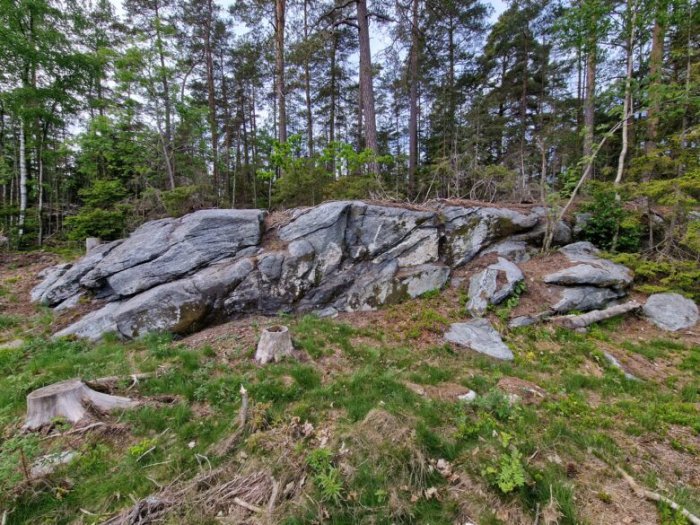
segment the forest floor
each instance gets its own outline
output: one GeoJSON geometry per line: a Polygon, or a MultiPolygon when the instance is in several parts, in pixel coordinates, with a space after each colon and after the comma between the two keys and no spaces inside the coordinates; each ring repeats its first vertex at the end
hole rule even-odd
{"type": "Polygon", "coordinates": [[[117,515],[142,524],[147,516],[169,524],[268,523],[565,524],[684,524],[678,512],[639,497],[621,476],[619,466],[641,485],[669,497],[692,512],[700,515],[700,331],[668,334],[633,316],[597,324],[584,334],[547,325],[508,330],[504,321],[516,305],[490,313],[515,355],[514,362],[498,362],[445,343],[441,336],[449,324],[464,319],[465,292],[456,287],[371,313],[344,314],[333,320],[310,316],[248,317],[210,328],[180,340],[157,334],[127,344],[112,337],[98,343],[50,339],[51,329],[66,322],[61,315],[29,303],[28,295],[38,271],[60,259],[50,254],[5,255],[0,265],[0,518],[6,524],[101,523],[117,515]],[[27,394],[37,388],[75,376],[87,380],[120,375],[110,392],[144,401],[139,408],[95,417],[91,427],[76,431],[60,420],[41,433],[22,433],[27,394]],[[260,367],[252,359],[257,338],[263,326],[287,324],[302,358],[260,367]],[[47,477],[32,477],[30,467],[42,455],[71,450],[78,454],[47,477]],[[604,351],[614,355],[638,380],[628,379],[604,358],[604,351]],[[249,400],[245,427],[238,429],[242,385],[249,400]],[[471,388],[479,396],[471,404],[457,398],[471,388]],[[153,373],[136,383],[128,377],[135,373],[153,373]]]}

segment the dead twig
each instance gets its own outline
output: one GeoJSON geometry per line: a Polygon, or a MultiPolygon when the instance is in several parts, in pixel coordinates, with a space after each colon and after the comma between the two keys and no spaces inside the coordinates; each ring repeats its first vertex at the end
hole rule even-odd
{"type": "Polygon", "coordinates": [[[238,497],[234,497],[233,502],[242,507],[252,512],[259,513],[263,512],[262,508],[251,504],[245,501],[238,497]]]}
{"type": "Polygon", "coordinates": [[[693,525],[700,525],[700,518],[691,513],[686,509],[670,499],[656,492],[643,488],[626,472],[618,465],[617,470],[622,476],[637,496],[655,502],[661,502],[665,504],[675,511],[679,512],[683,516],[693,525]]]}

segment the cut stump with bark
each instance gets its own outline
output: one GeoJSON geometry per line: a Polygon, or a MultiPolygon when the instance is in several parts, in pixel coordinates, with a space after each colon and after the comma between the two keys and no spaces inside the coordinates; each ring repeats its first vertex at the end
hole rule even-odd
{"type": "Polygon", "coordinates": [[[24,428],[28,430],[35,430],[52,423],[54,419],[58,417],[63,418],[72,423],[77,423],[87,416],[91,408],[103,412],[108,412],[112,410],[131,408],[138,405],[137,401],[124,397],[110,395],[98,392],[91,389],[79,379],[72,379],[47,386],[31,392],[27,397],[27,416],[24,428]]]}
{"type": "Polygon", "coordinates": [[[293,347],[288,327],[276,325],[264,329],[259,340],[255,356],[255,360],[261,364],[266,364],[273,361],[278,362],[284,358],[293,356],[293,347]]]}

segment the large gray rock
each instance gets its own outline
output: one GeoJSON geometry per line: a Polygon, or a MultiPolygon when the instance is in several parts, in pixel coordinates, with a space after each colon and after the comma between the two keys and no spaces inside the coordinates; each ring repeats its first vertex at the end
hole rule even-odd
{"type": "Polygon", "coordinates": [[[513,360],[514,358],[512,351],[503,342],[499,334],[493,327],[489,321],[485,319],[475,319],[467,322],[452,324],[449,330],[445,335],[445,339],[448,341],[494,358],[504,360],[513,360]]]}
{"type": "MultiPolygon", "coordinates": [[[[290,220],[264,236],[264,212],[257,210],[202,210],[177,219],[162,219],[144,224],[124,240],[101,245],[78,262],[49,270],[33,292],[34,300],[65,308],[97,298],[110,302],[59,333],[94,339],[111,330],[128,339],[153,331],[188,332],[215,321],[249,313],[273,314],[297,311],[363,311],[409,299],[443,287],[449,279],[452,265],[461,265],[495,242],[504,241],[497,251],[509,254],[508,237],[515,233],[526,233],[541,224],[542,214],[537,210],[517,211],[502,208],[462,207],[439,203],[432,209],[417,210],[399,206],[384,206],[355,201],[341,201],[292,211],[290,220]],[[263,238],[282,241],[269,249],[263,238]]],[[[509,295],[510,278],[503,287],[500,280],[492,298],[497,302],[509,295]]],[[[522,257],[524,243],[515,246],[516,257],[522,257]]],[[[496,272],[504,275],[505,258],[496,272]]]]}
{"type": "Polygon", "coordinates": [[[145,224],[100,262],[81,280],[80,284],[88,288],[96,288],[102,286],[105,280],[112,291],[120,297],[127,297],[161,284],[180,278],[205,265],[224,258],[235,256],[240,250],[257,245],[261,241],[264,212],[257,210],[217,210],[198,211],[176,220],[168,219],[145,224]]]}
{"type": "Polygon", "coordinates": [[[619,290],[608,288],[602,288],[591,286],[576,286],[561,289],[560,300],[550,307],[556,314],[562,314],[574,311],[580,311],[584,312],[605,307],[611,302],[626,296],[626,292],[619,290]]]}
{"type": "Polygon", "coordinates": [[[651,295],[643,307],[643,314],[653,323],[664,330],[671,331],[676,331],[693,327],[698,321],[699,315],[697,306],[692,300],[688,299],[677,293],[661,293],[651,295]]]}
{"type": "Polygon", "coordinates": [[[454,268],[467,263],[477,255],[481,250],[494,242],[505,238],[511,235],[532,229],[542,221],[542,215],[534,210],[529,213],[525,213],[503,208],[469,208],[450,206],[445,206],[442,211],[444,216],[447,257],[448,261],[454,268]]]}
{"type": "Polygon", "coordinates": [[[76,322],[56,333],[55,337],[73,336],[94,341],[98,340],[104,335],[108,333],[116,333],[117,331],[115,316],[121,305],[118,301],[107,304],[101,308],[86,315],[76,322]]]}
{"type": "Polygon", "coordinates": [[[116,248],[120,245],[122,241],[113,241],[113,242],[100,245],[80,260],[63,271],[59,271],[50,275],[47,279],[51,281],[47,284],[45,281],[37,286],[32,293],[32,299],[43,304],[50,306],[54,306],[74,296],[81,291],[80,280],[100,262],[112,252],[116,248]]]}
{"type": "Polygon", "coordinates": [[[600,259],[599,261],[576,265],[545,276],[543,281],[548,284],[555,284],[569,286],[574,286],[587,285],[599,287],[607,287],[626,288],[632,283],[633,277],[631,272],[624,266],[608,261],[600,259]]]}
{"type": "Polygon", "coordinates": [[[632,273],[627,267],[599,257],[597,249],[590,242],[578,242],[559,249],[571,262],[580,263],[545,276],[544,283],[568,286],[586,285],[598,287],[614,287],[620,289],[626,288],[632,283],[633,277],[632,273]]]}
{"type": "Polygon", "coordinates": [[[487,310],[490,305],[498,305],[515,292],[516,285],[524,280],[524,275],[518,266],[500,256],[498,262],[491,265],[471,277],[469,289],[469,300],[465,308],[474,316],[482,316],[487,310]]]}

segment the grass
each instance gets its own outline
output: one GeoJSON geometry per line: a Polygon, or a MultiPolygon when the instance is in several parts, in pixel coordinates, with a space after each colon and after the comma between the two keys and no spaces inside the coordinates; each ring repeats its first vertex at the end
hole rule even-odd
{"type": "MultiPolygon", "coordinates": [[[[8,509],[9,523],[95,523],[166,485],[222,465],[261,465],[281,480],[309,479],[298,494],[280,502],[274,522],[291,524],[332,523],[451,523],[470,520],[480,523],[506,523],[502,509],[510,509],[531,522],[539,509],[555,509],[561,523],[596,523],[584,503],[587,499],[613,506],[619,495],[587,480],[586,473],[593,461],[609,466],[630,462],[639,481],[651,487],[672,487],[670,495],[692,510],[700,508],[699,488],[682,481],[682,475],[644,451],[644,443],[658,443],[688,462],[698,461],[698,447],[682,436],[700,434],[697,403],[700,398],[700,347],[677,340],[626,341],[615,322],[604,323],[585,334],[547,327],[529,327],[509,332],[507,341],[517,354],[514,363],[497,362],[443,344],[438,338],[447,324],[463,316],[462,307],[434,294],[382,312],[384,324],[375,328],[309,316],[285,317],[297,347],[308,355],[306,362],[287,361],[260,368],[251,361],[252,347],[244,345],[225,351],[208,345],[193,348],[162,334],[127,343],[108,338],[98,343],[51,339],[48,335],[51,314],[41,309],[27,318],[0,316],[0,341],[26,333],[22,347],[0,350],[0,509],[8,509]],[[128,380],[119,385],[116,392],[149,400],[138,408],[109,416],[109,432],[46,439],[19,431],[24,415],[26,395],[36,388],[74,377],[126,376],[135,371],[155,373],[130,389],[128,380]],[[637,354],[669,369],[669,376],[657,382],[627,380],[602,357],[602,344],[623,354],[637,354]],[[546,400],[534,405],[512,404],[496,385],[506,375],[537,382],[547,393],[546,400]],[[79,456],[39,484],[28,485],[22,464],[31,465],[40,455],[74,449],[79,456]],[[235,430],[243,385],[250,399],[248,428],[229,455],[220,457],[210,448],[235,430]],[[410,382],[437,390],[447,383],[468,386],[480,395],[472,404],[417,394],[406,385],[410,382]]],[[[187,523],[215,523],[214,518],[193,506],[187,512],[187,523]]],[[[670,524],[679,518],[660,506],[657,520],[670,524]]]]}

